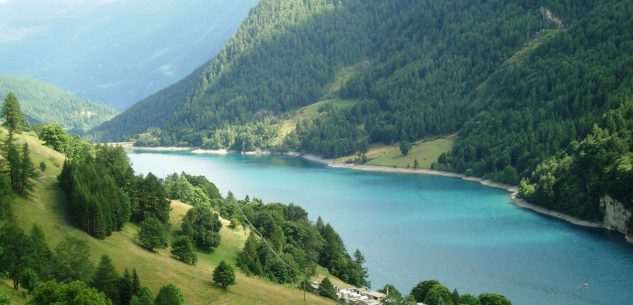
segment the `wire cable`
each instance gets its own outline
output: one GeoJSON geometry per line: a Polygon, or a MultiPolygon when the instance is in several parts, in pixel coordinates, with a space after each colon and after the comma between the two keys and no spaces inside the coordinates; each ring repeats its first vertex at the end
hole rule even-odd
{"type": "MultiPolygon", "coordinates": [[[[275,256],[283,263],[298,274],[303,274],[305,279],[308,279],[307,273],[298,270],[288,263],[276,252],[259,231],[252,223],[248,218],[240,207],[239,201],[236,201],[236,205],[242,216],[261,239],[264,243],[275,256]]],[[[329,294],[337,304],[345,304],[339,300],[338,296],[332,294],[326,290],[322,290],[329,294]]]]}

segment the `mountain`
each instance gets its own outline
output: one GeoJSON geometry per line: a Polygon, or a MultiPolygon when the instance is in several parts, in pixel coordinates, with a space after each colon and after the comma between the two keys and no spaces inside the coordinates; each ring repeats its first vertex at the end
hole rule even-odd
{"type": "Polygon", "coordinates": [[[0,74],[0,95],[3,99],[10,92],[14,93],[20,102],[22,110],[32,123],[50,123],[54,122],[74,133],[82,133],[110,119],[118,113],[108,106],[82,99],[54,85],[30,79],[9,76],[0,74]]]}
{"type": "MultiPolygon", "coordinates": [[[[575,148],[594,132],[594,127],[623,129],[625,124],[603,124],[604,116],[618,108],[633,94],[633,29],[630,16],[633,11],[633,2],[618,0],[578,2],[539,0],[487,1],[446,1],[414,0],[396,1],[324,0],[296,1],[263,0],[249,15],[235,35],[218,55],[185,80],[160,93],[162,104],[146,100],[142,111],[125,112],[96,129],[104,140],[121,139],[147,130],[137,143],[143,145],[186,145],[210,148],[291,150],[334,157],[363,153],[377,144],[390,145],[458,134],[450,151],[440,155],[431,167],[513,184],[527,178],[526,186],[536,182],[533,173],[552,158],[561,154],[574,155],[575,148]]],[[[577,199],[571,204],[576,207],[588,204],[591,208],[555,208],[585,219],[602,219],[598,201],[608,188],[574,188],[583,194],[593,192],[590,204],[577,199]]],[[[619,136],[615,141],[624,145],[612,160],[620,159],[631,147],[619,136]]],[[[583,175],[587,186],[594,179],[607,179],[605,175],[583,175]]],[[[628,162],[619,163],[625,175],[628,162]]]]}
{"type": "Polygon", "coordinates": [[[103,1],[80,0],[71,1],[8,0],[0,2],[0,58],[12,58],[0,62],[0,69],[3,73],[37,79],[58,85],[84,98],[99,101],[120,110],[127,108],[135,102],[181,79],[216,53],[233,34],[252,6],[256,4],[258,0],[247,0],[231,1],[227,0],[153,1],[148,0],[136,1],[111,0],[103,1]]]}

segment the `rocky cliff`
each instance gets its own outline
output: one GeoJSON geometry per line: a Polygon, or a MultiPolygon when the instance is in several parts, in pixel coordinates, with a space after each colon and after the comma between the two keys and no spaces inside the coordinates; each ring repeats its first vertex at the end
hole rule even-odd
{"type": "Polygon", "coordinates": [[[620,202],[607,195],[606,195],[601,198],[600,202],[601,206],[604,210],[604,214],[603,223],[605,228],[618,231],[624,234],[629,242],[633,243],[633,230],[630,230],[629,221],[633,213],[628,209],[620,202]]]}

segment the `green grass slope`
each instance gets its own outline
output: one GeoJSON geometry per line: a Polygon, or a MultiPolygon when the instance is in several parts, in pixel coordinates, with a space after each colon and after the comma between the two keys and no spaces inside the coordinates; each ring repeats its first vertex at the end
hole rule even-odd
{"type": "Polygon", "coordinates": [[[5,97],[8,92],[13,92],[18,99],[21,105],[23,113],[28,116],[31,120],[41,123],[57,122],[64,128],[77,133],[86,131],[114,117],[117,113],[114,109],[98,103],[82,99],[54,85],[31,79],[16,77],[0,74],[0,96],[5,97]]]}
{"type": "MultiPolygon", "coordinates": [[[[213,254],[198,253],[198,263],[194,266],[187,265],[171,257],[168,250],[161,250],[154,253],[144,250],[135,243],[135,237],[138,231],[138,226],[128,223],[121,232],[116,232],[105,240],[95,239],[70,225],[64,210],[65,195],[58,186],[56,177],[60,172],[65,156],[45,146],[36,138],[30,135],[20,135],[17,141],[30,143],[33,161],[38,164],[42,161],[47,164],[47,170],[38,181],[32,199],[17,199],[14,205],[14,212],[17,222],[25,229],[30,229],[34,223],[39,224],[45,232],[50,246],[55,247],[67,234],[87,241],[90,247],[93,260],[96,263],[101,255],[108,254],[121,274],[125,268],[137,268],[141,281],[156,293],[162,285],[173,283],[183,290],[187,304],[193,305],[212,304],[303,304],[303,292],[295,288],[274,284],[256,277],[248,277],[238,271],[236,285],[232,286],[226,291],[214,287],[211,282],[212,271],[221,260],[225,260],[233,264],[248,235],[246,230],[231,230],[226,228],[227,222],[223,220],[225,225],[221,231],[222,242],[213,254]]],[[[174,201],[170,217],[172,233],[178,229],[182,218],[190,206],[174,201]]],[[[9,289],[9,282],[0,282],[0,292],[7,292],[14,304],[22,304],[26,302],[21,292],[15,293],[9,289]]],[[[332,304],[329,300],[307,293],[308,304],[332,304]]]]}

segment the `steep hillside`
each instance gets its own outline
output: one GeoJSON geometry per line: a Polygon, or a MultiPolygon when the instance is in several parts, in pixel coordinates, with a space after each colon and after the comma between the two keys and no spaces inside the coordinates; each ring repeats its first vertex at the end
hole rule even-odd
{"type": "MultiPolygon", "coordinates": [[[[183,145],[240,150],[267,149],[313,153],[328,157],[337,157],[365,152],[372,147],[454,134],[458,135],[450,152],[441,154],[431,167],[513,184],[533,174],[540,164],[565,150],[574,150],[574,144],[586,138],[605,114],[621,105],[625,98],[633,95],[633,24],[631,18],[633,3],[621,0],[583,1],[514,0],[510,1],[439,1],[422,0],[394,1],[325,0],[297,1],[263,0],[251,13],[238,32],[218,55],[202,68],[199,82],[193,86],[183,83],[180,105],[173,115],[160,120],[143,120],[156,112],[120,114],[135,128],[109,125],[103,139],[120,139],[137,131],[152,128],[149,140],[138,143],[156,145],[183,145]]],[[[592,212],[578,216],[590,219],[601,219],[602,213],[593,202],[592,212]]]]}
{"type": "MultiPolygon", "coordinates": [[[[369,125],[361,133],[345,136],[345,148],[325,149],[330,143],[316,143],[314,148],[307,144],[301,149],[327,155],[340,155],[353,151],[364,137],[370,142],[399,140],[402,133],[414,139],[430,133],[449,133],[458,129],[469,112],[467,108],[469,89],[487,78],[499,64],[509,57],[541,29],[553,26],[542,18],[535,4],[504,5],[499,2],[476,2],[461,4],[456,1],[438,3],[434,1],[333,1],[329,0],[291,1],[268,0],[259,3],[222,51],[204,67],[203,79],[183,97],[189,97],[167,124],[157,123],[143,125],[136,129],[158,127],[166,130],[171,136],[163,136],[165,144],[187,143],[200,146],[213,146],[214,132],[227,126],[247,124],[282,114],[336,95],[351,98],[369,99],[358,112],[374,112],[369,125]],[[355,66],[359,66],[331,91],[341,72],[355,66]],[[379,120],[385,124],[375,126],[379,120]]],[[[110,128],[111,132],[103,136],[109,140],[129,134],[126,130],[110,128]]],[[[123,112],[122,117],[135,114],[123,112]]]]}
{"type": "Polygon", "coordinates": [[[38,123],[48,123],[55,122],[74,133],[82,133],[114,117],[118,113],[110,107],[90,101],[82,99],[54,85],[30,79],[9,76],[0,74],[0,96],[5,97],[8,92],[13,92],[18,99],[22,107],[22,111],[29,117],[31,121],[38,123]]]}
{"type": "Polygon", "coordinates": [[[0,1],[0,58],[10,59],[0,61],[0,72],[32,78],[52,83],[67,89],[81,97],[102,102],[121,110],[181,79],[216,54],[233,34],[257,0],[192,0],[187,2],[142,0],[138,1],[55,1],[22,0],[18,1],[0,1]]]}
{"type": "MultiPolygon", "coordinates": [[[[30,144],[34,164],[47,163],[47,168],[42,177],[38,179],[33,197],[29,199],[17,199],[13,204],[15,219],[26,231],[35,223],[41,226],[51,247],[57,245],[67,234],[86,241],[90,247],[93,262],[97,262],[101,255],[106,254],[112,258],[115,266],[120,273],[126,268],[136,267],[143,284],[148,285],[155,294],[160,287],[168,283],[175,283],[183,290],[187,304],[303,304],[303,292],[289,286],[276,285],[253,276],[247,277],[241,273],[237,273],[237,284],[226,291],[214,287],[211,283],[211,274],[214,267],[222,260],[226,260],[234,264],[237,256],[248,236],[248,232],[241,230],[233,230],[226,228],[227,221],[221,231],[222,244],[211,254],[198,253],[198,262],[196,266],[187,265],[174,259],[167,250],[161,250],[155,253],[140,248],[136,243],[137,225],[127,224],[124,229],[103,240],[95,239],[69,224],[64,208],[65,197],[63,191],[59,188],[56,177],[59,173],[64,159],[63,155],[41,144],[39,140],[30,135],[22,135],[16,140],[30,144]]],[[[183,217],[191,207],[174,200],[170,217],[172,233],[178,229],[183,217]]],[[[21,293],[12,293],[7,286],[8,282],[0,279],[0,292],[7,291],[12,298],[12,304],[24,304],[26,300],[21,293]]],[[[306,300],[311,304],[331,304],[332,302],[309,293],[306,300]]]]}

